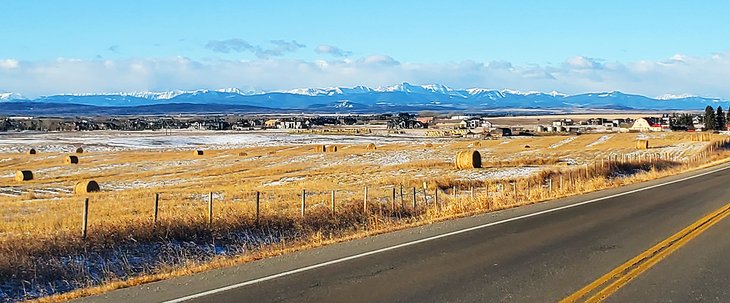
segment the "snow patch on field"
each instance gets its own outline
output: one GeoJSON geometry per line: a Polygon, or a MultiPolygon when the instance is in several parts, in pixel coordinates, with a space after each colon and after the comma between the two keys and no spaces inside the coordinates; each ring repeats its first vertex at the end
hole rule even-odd
{"type": "Polygon", "coordinates": [[[236,132],[186,132],[182,131],[169,136],[163,133],[153,132],[83,132],[73,133],[73,137],[66,133],[47,133],[17,134],[0,136],[0,153],[21,153],[32,147],[40,152],[59,153],[73,152],[78,146],[83,146],[86,152],[96,152],[157,149],[162,150],[190,150],[199,148],[216,149],[227,149],[272,146],[288,146],[318,144],[325,144],[364,145],[370,143],[381,145],[393,143],[404,143],[421,142],[422,138],[372,136],[356,136],[297,134],[292,134],[277,132],[240,133],[236,132]]]}
{"type": "Polygon", "coordinates": [[[487,169],[481,169],[465,170],[459,171],[456,175],[459,179],[466,180],[476,180],[480,181],[508,179],[527,177],[542,170],[542,167],[517,167],[513,168],[487,169]]]}
{"type": "Polygon", "coordinates": [[[607,141],[614,136],[612,135],[604,135],[600,137],[595,141],[585,146],[588,147],[592,147],[603,143],[607,141]]]}
{"type": "Polygon", "coordinates": [[[573,136],[560,141],[548,147],[548,148],[553,149],[554,149],[569,143],[577,139],[577,136],[573,136]]]}
{"type": "Polygon", "coordinates": [[[138,181],[126,182],[115,182],[103,184],[102,189],[105,190],[117,191],[131,189],[152,188],[159,187],[172,186],[179,185],[185,182],[182,180],[172,180],[154,181],[148,182],[142,181],[136,180],[138,181]]]}
{"type": "Polygon", "coordinates": [[[302,177],[285,177],[275,181],[273,181],[265,183],[264,186],[278,186],[290,183],[304,180],[304,178],[302,177]]]}

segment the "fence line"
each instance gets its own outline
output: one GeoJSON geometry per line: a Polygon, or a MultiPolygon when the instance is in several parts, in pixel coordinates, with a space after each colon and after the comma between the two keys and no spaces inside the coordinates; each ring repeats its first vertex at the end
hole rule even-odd
{"type": "MultiPolygon", "coordinates": [[[[522,202],[556,198],[579,190],[576,185],[577,181],[589,180],[598,177],[606,177],[626,167],[646,165],[650,165],[652,170],[656,170],[658,166],[671,164],[690,166],[706,162],[716,151],[730,148],[730,140],[714,141],[695,155],[682,157],[676,153],[611,154],[606,157],[573,168],[542,172],[535,176],[502,180],[486,180],[478,186],[469,183],[468,187],[456,185],[444,188],[439,187],[435,181],[423,182],[423,207],[419,207],[417,187],[412,187],[412,206],[407,210],[405,199],[404,184],[384,186],[385,195],[379,198],[370,196],[370,186],[363,187],[362,214],[369,217],[373,215],[383,217],[388,216],[400,219],[402,215],[419,216],[431,211],[440,212],[449,209],[452,204],[461,212],[467,211],[464,201],[481,205],[488,210],[499,209],[498,202],[504,206],[515,205],[522,202]],[[433,188],[432,207],[429,201],[428,189],[433,188]],[[467,191],[467,200],[463,194],[463,190],[467,191]],[[396,203],[399,195],[400,206],[396,203]],[[557,187],[553,187],[553,182],[557,182],[557,187]],[[507,186],[512,186],[511,190],[507,190],[507,186]],[[448,203],[455,200],[457,204],[448,203]]],[[[88,236],[89,216],[89,197],[84,199],[82,215],[81,237],[85,240],[88,236]]],[[[214,192],[209,192],[207,202],[207,222],[210,227],[214,225],[214,192]]],[[[160,192],[155,192],[153,198],[153,229],[159,224],[159,214],[160,192]]],[[[261,218],[261,192],[257,190],[254,194],[255,212],[255,224],[259,225],[261,218]]],[[[308,191],[302,188],[300,214],[303,219],[306,215],[308,191]]],[[[337,213],[336,190],[331,190],[330,195],[330,213],[334,218],[337,213]]],[[[271,196],[267,194],[267,201],[271,201],[271,196]]]]}

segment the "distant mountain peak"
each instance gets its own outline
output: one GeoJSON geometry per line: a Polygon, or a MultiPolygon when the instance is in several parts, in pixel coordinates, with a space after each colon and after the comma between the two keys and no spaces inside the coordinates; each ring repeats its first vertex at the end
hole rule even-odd
{"type": "Polygon", "coordinates": [[[0,92],[0,100],[8,101],[11,100],[19,100],[26,99],[21,95],[16,93],[8,92],[0,92]]]}
{"type": "Polygon", "coordinates": [[[682,99],[698,97],[699,96],[688,94],[681,94],[677,95],[673,94],[663,94],[665,95],[661,95],[654,98],[660,100],[671,100],[682,99]]]}
{"type": "Polygon", "coordinates": [[[150,91],[94,94],[90,93],[54,95],[30,99],[11,93],[0,93],[0,102],[10,102],[17,100],[40,103],[73,104],[114,107],[123,107],[174,104],[192,104],[198,105],[213,104],[231,106],[246,106],[272,109],[326,111],[334,109],[349,111],[371,111],[375,112],[392,111],[449,110],[479,111],[489,109],[626,109],[651,110],[678,109],[682,110],[701,109],[708,105],[714,106],[728,104],[727,100],[686,95],[663,95],[657,98],[653,98],[616,91],[569,95],[558,92],[522,91],[511,89],[494,89],[480,88],[456,89],[440,84],[413,85],[406,81],[398,84],[373,88],[365,86],[342,87],[305,88],[275,91],[246,91],[236,88],[185,90],[178,90],[155,92],[150,91]]]}

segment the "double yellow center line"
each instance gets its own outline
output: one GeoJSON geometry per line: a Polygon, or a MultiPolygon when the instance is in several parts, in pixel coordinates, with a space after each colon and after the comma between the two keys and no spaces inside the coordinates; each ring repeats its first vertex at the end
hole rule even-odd
{"type": "Polygon", "coordinates": [[[574,293],[560,301],[561,303],[584,302],[601,302],[609,296],[614,293],[633,279],[659,262],[663,259],[712,226],[719,222],[730,214],[730,202],[728,204],[709,214],[647,250],[574,293]]]}

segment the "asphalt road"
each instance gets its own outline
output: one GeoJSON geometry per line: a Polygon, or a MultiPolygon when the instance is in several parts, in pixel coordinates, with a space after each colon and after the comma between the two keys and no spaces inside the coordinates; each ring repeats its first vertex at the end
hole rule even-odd
{"type": "MultiPolygon", "coordinates": [[[[730,202],[730,166],[725,165],[697,172],[601,192],[421,227],[263,260],[242,265],[111,292],[101,296],[85,298],[80,302],[161,302],[184,299],[190,302],[556,302],[575,292],[635,256],[730,202]],[[313,268],[297,270],[309,266],[313,268]]],[[[726,257],[730,248],[730,218],[713,226],[620,289],[607,300],[611,302],[686,302],[695,301],[730,302],[730,259],[726,257]]]]}

